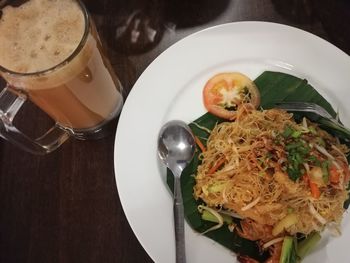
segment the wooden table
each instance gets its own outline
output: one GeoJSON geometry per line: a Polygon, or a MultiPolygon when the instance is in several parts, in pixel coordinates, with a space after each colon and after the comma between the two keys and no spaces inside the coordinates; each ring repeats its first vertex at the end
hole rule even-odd
{"type": "MultiPolygon", "coordinates": [[[[114,134],[105,138],[95,141],[78,141],[71,139],[56,151],[45,156],[35,156],[22,151],[5,141],[0,141],[0,262],[25,262],[29,263],[54,262],[153,262],[138,242],[124,215],[115,181],[113,162],[114,134]]],[[[104,1],[84,0],[94,18],[107,49],[107,53],[127,93],[148,65],[162,52],[171,45],[189,34],[211,26],[234,21],[256,20],[276,22],[291,25],[313,33],[329,41],[350,55],[350,2],[346,0],[329,1],[331,0],[214,0],[162,0],[104,1]],[[116,27],[120,28],[134,10],[134,18],[150,19],[150,24],[159,34],[153,42],[147,39],[132,45],[125,45],[126,37],[116,38],[116,27]]],[[[23,126],[30,130],[46,127],[51,122],[44,116],[36,116],[37,110],[29,105],[25,115],[20,120],[23,126]]]]}

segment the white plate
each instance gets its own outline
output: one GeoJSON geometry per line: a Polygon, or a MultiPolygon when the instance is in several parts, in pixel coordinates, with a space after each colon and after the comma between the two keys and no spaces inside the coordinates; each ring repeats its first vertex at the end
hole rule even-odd
{"type": "MultiPolygon", "coordinates": [[[[175,262],[172,202],[165,180],[165,170],[157,158],[157,138],[160,127],[169,119],[179,119],[190,122],[205,112],[202,102],[201,92],[206,80],[216,73],[226,71],[240,71],[253,79],[266,70],[282,71],[307,79],[338,110],[345,124],[349,125],[350,103],[348,104],[350,76],[350,57],[343,52],[321,38],[301,30],[284,25],[261,22],[238,22],[213,27],[192,35],[180,41],[165,51],[146,69],[133,88],[125,104],[119,121],[115,144],[115,172],[119,196],[128,220],[139,241],[155,262],[175,262]]],[[[186,224],[186,249],[188,262],[194,263],[217,262],[235,262],[235,255],[213,241],[194,232],[186,224]]],[[[318,249],[303,262],[348,262],[348,244],[350,240],[350,230],[349,217],[345,217],[343,224],[343,235],[339,238],[322,241],[318,249]]]]}

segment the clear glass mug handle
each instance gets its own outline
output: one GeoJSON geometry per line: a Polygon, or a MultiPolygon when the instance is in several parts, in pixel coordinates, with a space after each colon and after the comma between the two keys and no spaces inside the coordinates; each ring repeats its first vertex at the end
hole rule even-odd
{"type": "Polygon", "coordinates": [[[27,98],[25,94],[14,90],[8,85],[0,92],[0,136],[26,151],[36,154],[40,154],[42,155],[50,152],[56,149],[69,138],[69,133],[61,128],[57,124],[50,129],[43,135],[36,139],[32,139],[27,136],[20,131],[14,126],[13,121],[17,113],[27,98]]]}

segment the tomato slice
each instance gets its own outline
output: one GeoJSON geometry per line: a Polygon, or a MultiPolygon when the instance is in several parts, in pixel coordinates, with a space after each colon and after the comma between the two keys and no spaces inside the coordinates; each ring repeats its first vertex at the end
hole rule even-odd
{"type": "Polygon", "coordinates": [[[260,103],[260,95],[258,90],[256,86],[253,81],[246,76],[240,73],[236,72],[231,72],[229,73],[221,73],[216,75],[209,79],[205,86],[203,90],[203,98],[204,104],[207,110],[211,113],[219,117],[230,120],[234,120],[236,118],[238,106],[244,103],[251,103],[256,109],[260,103]]]}

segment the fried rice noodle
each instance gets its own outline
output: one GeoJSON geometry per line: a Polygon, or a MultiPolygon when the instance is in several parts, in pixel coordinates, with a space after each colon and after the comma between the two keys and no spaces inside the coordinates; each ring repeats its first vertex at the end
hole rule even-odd
{"type": "MultiPolygon", "coordinates": [[[[201,200],[208,206],[234,212],[243,218],[249,218],[260,224],[273,226],[286,216],[290,210],[297,214],[300,220],[285,231],[292,235],[298,233],[309,234],[316,229],[315,219],[322,224],[341,221],[344,211],[343,204],[348,196],[346,189],[338,189],[334,191],[323,191],[320,197],[316,199],[311,196],[310,187],[302,180],[293,181],[289,179],[284,167],[288,156],[283,146],[276,142],[277,135],[283,133],[285,127],[290,127],[296,130],[304,130],[313,124],[304,122],[298,125],[293,119],[292,115],[282,110],[274,109],[261,111],[255,110],[248,104],[238,110],[236,121],[232,122],[224,122],[215,126],[211,133],[207,142],[207,150],[200,155],[201,163],[198,167],[194,192],[195,198],[201,200]],[[224,165],[210,175],[208,173],[217,162],[224,157],[225,161],[224,165]],[[216,185],[225,185],[216,191],[210,191],[216,185]]],[[[330,142],[335,147],[321,147],[317,145],[315,151],[321,151],[322,158],[328,159],[344,164],[345,147],[338,144],[336,139],[322,131],[321,135],[325,141],[330,142]]],[[[310,169],[306,164],[306,169],[310,169]]]]}

